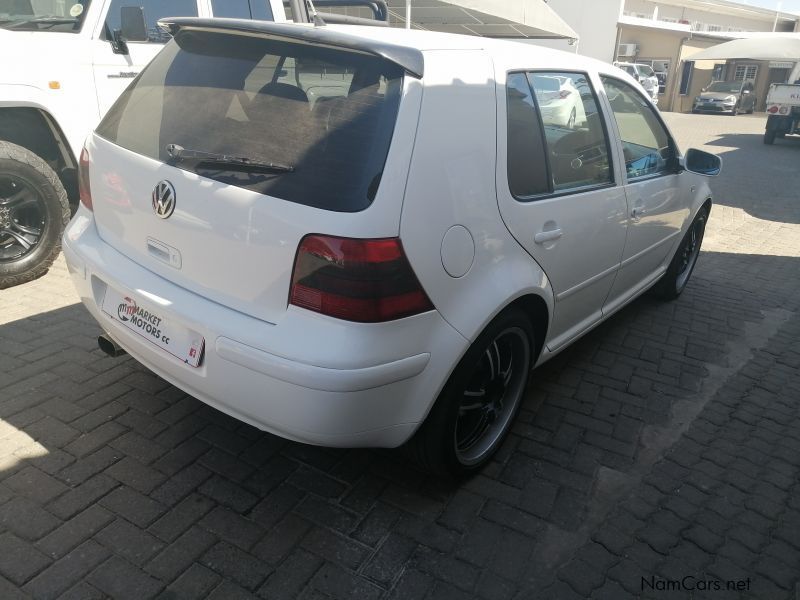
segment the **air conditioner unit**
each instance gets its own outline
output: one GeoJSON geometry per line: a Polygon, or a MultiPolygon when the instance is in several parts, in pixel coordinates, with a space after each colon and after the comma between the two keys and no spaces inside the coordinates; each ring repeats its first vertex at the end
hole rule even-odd
{"type": "Polygon", "coordinates": [[[638,45],[630,43],[628,44],[620,44],[618,48],[618,56],[623,57],[634,57],[638,52],[638,45]]]}

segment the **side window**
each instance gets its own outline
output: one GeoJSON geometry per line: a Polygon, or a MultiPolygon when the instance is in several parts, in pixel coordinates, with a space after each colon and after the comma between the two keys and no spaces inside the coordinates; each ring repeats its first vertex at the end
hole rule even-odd
{"type": "Polygon", "coordinates": [[[121,12],[123,7],[141,7],[144,13],[147,41],[151,43],[164,43],[171,39],[169,35],[157,26],[157,22],[160,18],[175,16],[198,16],[197,0],[112,0],[106,18],[107,32],[121,29],[121,12]]]}
{"type": "Polygon", "coordinates": [[[547,163],[540,121],[527,78],[524,73],[509,73],[507,81],[507,165],[510,191],[516,198],[525,198],[550,192],[547,163]]]}
{"type": "Polygon", "coordinates": [[[665,174],[674,172],[675,150],[668,134],[650,105],[637,90],[625,83],[610,77],[601,77],[618,127],[623,148],[627,174],[629,179],[665,174]]]}
{"type": "Polygon", "coordinates": [[[570,72],[537,72],[528,73],[527,78],[534,92],[542,123],[551,175],[552,191],[557,193],[579,188],[613,183],[609,157],[609,145],[596,97],[586,74],[570,72]]]}

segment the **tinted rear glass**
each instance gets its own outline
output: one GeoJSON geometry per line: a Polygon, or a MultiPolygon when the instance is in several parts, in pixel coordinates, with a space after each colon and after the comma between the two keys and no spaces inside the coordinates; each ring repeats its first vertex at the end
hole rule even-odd
{"type": "Polygon", "coordinates": [[[397,116],[403,75],[399,67],[379,58],[357,53],[231,34],[183,30],[170,42],[115,104],[97,129],[98,134],[122,147],[218,181],[298,203],[336,211],[352,212],[367,208],[377,191],[397,116]],[[189,149],[293,166],[293,173],[235,170],[195,159],[176,162],[165,150],[170,143],[189,149]]]}

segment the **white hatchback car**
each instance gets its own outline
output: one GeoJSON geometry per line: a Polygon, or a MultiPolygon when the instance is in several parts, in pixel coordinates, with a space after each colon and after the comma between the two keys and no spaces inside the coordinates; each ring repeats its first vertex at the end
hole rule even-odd
{"type": "Polygon", "coordinates": [[[480,38],[370,27],[293,25],[226,20],[175,19],[168,23],[175,37],[120,98],[85,145],[80,174],[82,205],[64,235],[64,252],[79,296],[107,333],[99,342],[112,355],[124,350],[160,376],[208,404],[260,428],[302,442],[333,446],[397,446],[409,441],[425,466],[441,472],[468,473],[484,465],[510,429],[532,367],[545,361],[652,286],[667,298],[681,294],[696,262],[712,197],[705,176],[720,172],[719,158],[693,149],[683,156],[657,111],[632,80],[609,65],[565,53],[480,38]],[[570,80],[580,104],[581,122],[551,122],[543,117],[537,94],[538,77],[570,80]]]}

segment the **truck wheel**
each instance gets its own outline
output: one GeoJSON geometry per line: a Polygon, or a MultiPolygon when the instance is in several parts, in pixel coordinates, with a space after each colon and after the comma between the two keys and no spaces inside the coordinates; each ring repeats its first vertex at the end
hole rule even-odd
{"type": "Polygon", "coordinates": [[[766,129],[764,134],[763,141],[764,144],[771,145],[773,144],[776,136],[776,131],[773,129],[766,129]]]}
{"type": "Polygon", "coordinates": [[[0,290],[38,278],[46,272],[60,251],[62,233],[70,217],[70,209],[65,189],[55,172],[40,158],[29,150],[17,145],[0,141],[0,290]]]}
{"type": "Polygon", "coordinates": [[[487,464],[508,433],[522,401],[533,361],[534,333],[530,320],[521,309],[513,307],[499,314],[485,329],[466,352],[452,373],[425,421],[407,444],[406,449],[421,466],[430,472],[444,476],[461,477],[473,474],[487,464]]]}

